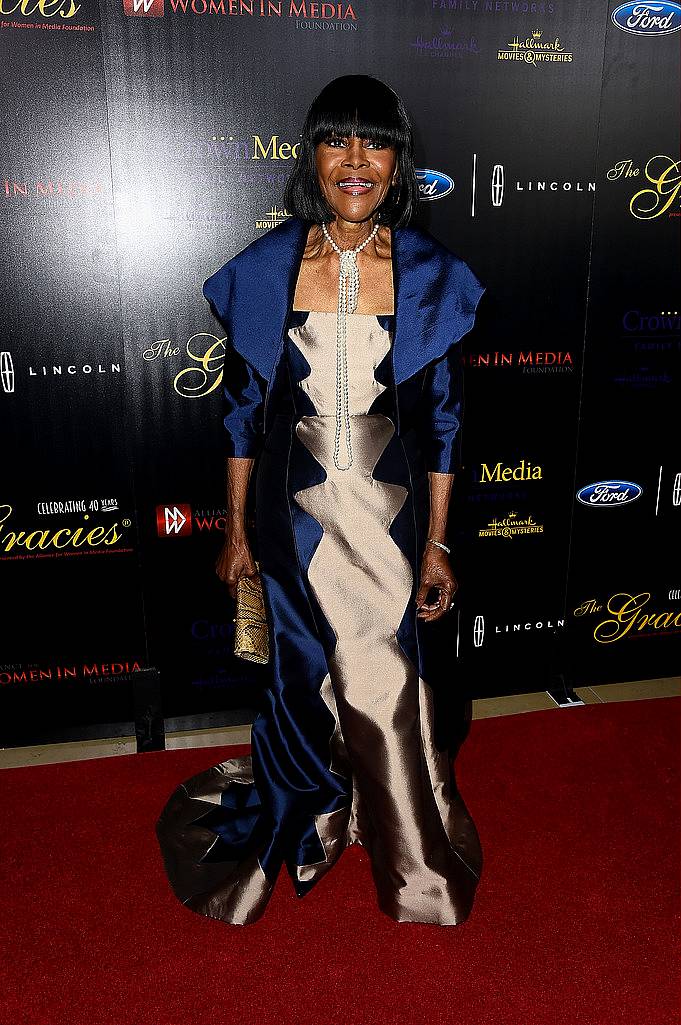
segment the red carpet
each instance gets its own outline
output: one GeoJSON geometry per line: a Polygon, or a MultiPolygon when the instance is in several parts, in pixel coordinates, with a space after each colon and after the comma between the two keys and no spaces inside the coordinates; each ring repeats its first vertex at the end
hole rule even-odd
{"type": "Polygon", "coordinates": [[[336,867],[301,901],[283,872],[264,918],[248,927],[227,926],[186,911],[171,893],[163,872],[153,827],[162,806],[176,783],[227,756],[224,749],[180,751],[2,771],[3,807],[0,839],[3,935],[0,1021],[13,1025],[417,1025],[674,1025],[680,1020],[677,984],[679,887],[678,699],[655,699],[531,713],[475,722],[458,760],[458,781],[481,834],[485,861],[475,906],[466,924],[451,928],[394,923],[375,908],[365,851],[347,850],[336,867]]]}

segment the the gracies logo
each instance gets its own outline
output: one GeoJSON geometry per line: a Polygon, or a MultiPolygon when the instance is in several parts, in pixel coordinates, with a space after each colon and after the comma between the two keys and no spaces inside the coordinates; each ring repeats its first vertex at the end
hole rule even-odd
{"type": "Polygon", "coordinates": [[[164,14],[164,0],[123,0],[124,13],[128,16],[155,17],[162,17],[164,14]]]}
{"type": "Polygon", "coordinates": [[[613,643],[629,635],[651,635],[653,631],[677,633],[681,625],[681,611],[665,609],[660,611],[650,608],[651,592],[644,592],[634,595],[620,591],[609,598],[605,607],[594,599],[587,600],[574,610],[573,615],[578,618],[591,614],[599,614],[599,621],[593,631],[593,637],[598,643],[605,644],[613,643]]]}
{"type": "Polygon", "coordinates": [[[174,390],[183,397],[194,398],[201,398],[209,394],[219,387],[222,381],[225,352],[225,340],[205,332],[199,332],[188,340],[185,350],[194,363],[179,371],[173,382],[174,390]],[[207,339],[207,342],[195,342],[196,339],[207,339]]]}
{"type": "Polygon", "coordinates": [[[81,4],[75,4],[75,0],[34,0],[32,7],[29,0],[0,0],[0,15],[20,15],[30,17],[37,15],[47,18],[52,18],[58,15],[62,20],[71,18],[80,10],[81,4]]]}
{"type": "Polygon", "coordinates": [[[0,509],[0,559],[23,559],[55,555],[61,552],[71,555],[78,551],[91,552],[96,549],[122,551],[130,551],[130,549],[115,548],[124,538],[124,529],[131,527],[131,521],[127,519],[111,524],[107,527],[90,523],[90,514],[83,515],[83,524],[75,528],[63,527],[56,529],[42,527],[34,530],[8,529],[13,510],[10,504],[1,504],[0,509]]]}
{"type": "MultiPolygon", "coordinates": [[[[636,219],[651,220],[667,212],[673,204],[677,204],[681,193],[681,161],[675,160],[664,154],[658,154],[649,158],[641,176],[641,169],[633,164],[631,158],[619,161],[609,169],[606,175],[608,180],[613,181],[630,178],[644,177],[650,185],[637,190],[632,196],[629,205],[630,212],[636,219]]],[[[676,212],[668,216],[679,216],[676,212]]]]}

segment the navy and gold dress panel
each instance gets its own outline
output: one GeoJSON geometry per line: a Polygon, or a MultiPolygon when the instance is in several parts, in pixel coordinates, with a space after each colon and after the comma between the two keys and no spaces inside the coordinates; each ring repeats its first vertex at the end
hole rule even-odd
{"type": "Polygon", "coordinates": [[[448,696],[457,680],[443,677],[444,667],[435,639],[443,629],[417,619],[415,601],[429,517],[428,469],[449,473],[455,463],[461,399],[456,354],[449,353],[427,368],[416,383],[422,392],[421,419],[399,437],[395,430],[395,391],[391,375],[392,317],[350,313],[347,324],[347,418],[340,424],[335,313],[294,311],[288,322],[272,427],[260,446],[264,381],[234,352],[226,363],[228,455],[258,456],[255,485],[257,548],[270,634],[270,666],[264,706],[253,723],[251,754],[219,763],[178,786],[163,811],[156,828],[170,882],[178,898],[194,911],[232,924],[247,924],[261,917],[283,863],[301,897],[329,870],[349,844],[361,844],[369,854],[379,907],[394,920],[456,925],[468,918],[483,865],[478,833],[457,786],[453,761],[462,737],[461,708],[448,696]]]}

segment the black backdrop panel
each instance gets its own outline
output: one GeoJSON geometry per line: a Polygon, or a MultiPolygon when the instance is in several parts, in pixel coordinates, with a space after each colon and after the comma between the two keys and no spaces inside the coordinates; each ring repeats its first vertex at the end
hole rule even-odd
{"type": "Polygon", "coordinates": [[[347,72],[375,74],[401,93],[415,123],[417,167],[450,176],[454,187],[440,199],[424,189],[419,221],[468,262],[487,287],[475,328],[463,343],[466,413],[450,529],[461,590],[453,621],[454,683],[475,697],[546,688],[561,677],[582,682],[666,675],[679,666],[679,572],[672,538],[681,503],[671,395],[678,376],[679,320],[673,288],[678,276],[678,128],[678,35],[626,32],[612,21],[613,3],[402,2],[223,4],[192,0],[137,0],[76,7],[49,16],[13,14],[0,21],[6,81],[3,124],[6,319],[2,409],[6,416],[0,556],[5,594],[12,596],[0,660],[6,743],[16,744],[130,719],[136,670],[160,668],[165,716],[197,716],[255,705],[263,671],[231,656],[233,605],[213,571],[224,523],[224,468],[220,394],[224,338],[200,292],[204,278],[287,213],[281,199],[307,105],[328,79],[347,72]],[[627,620],[616,593],[627,593],[653,620],[603,644],[598,618],[627,620]],[[640,497],[605,505],[579,501],[577,491],[619,479],[641,487],[640,497]],[[42,98],[31,98],[39,70],[42,98]]]}
{"type": "Polygon", "coordinates": [[[610,21],[607,35],[600,116],[599,181],[590,272],[587,335],[575,493],[597,482],[624,481],[600,490],[601,499],[589,504],[575,501],[569,583],[569,622],[576,676],[582,680],[678,674],[681,663],[679,636],[681,629],[681,555],[678,540],[681,517],[681,456],[678,427],[679,361],[679,212],[678,35],[647,39],[621,31],[610,21]]]}
{"type": "MultiPolygon", "coordinates": [[[[101,41],[96,10],[81,20],[81,30],[71,32],[47,19],[23,18],[36,28],[3,29],[0,36],[3,48],[3,281],[4,324],[2,350],[3,469],[0,502],[0,565],[3,599],[2,648],[0,659],[3,706],[1,744],[57,738],[63,729],[132,720],[132,676],[147,664],[136,517],[130,451],[136,440],[125,419],[127,376],[121,331],[120,298],[101,41]]],[[[16,11],[8,25],[22,18],[16,11]]]]}

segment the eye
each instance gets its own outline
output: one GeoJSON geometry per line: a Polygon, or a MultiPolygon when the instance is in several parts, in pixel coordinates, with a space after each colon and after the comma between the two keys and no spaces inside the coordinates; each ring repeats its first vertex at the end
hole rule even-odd
{"type": "Polygon", "coordinates": [[[364,139],[363,144],[364,148],[369,148],[380,149],[385,148],[386,144],[382,140],[378,139],[364,139]]]}
{"type": "Polygon", "coordinates": [[[332,136],[325,140],[325,144],[331,147],[335,148],[344,146],[346,142],[345,138],[340,137],[336,136],[332,136]]]}

